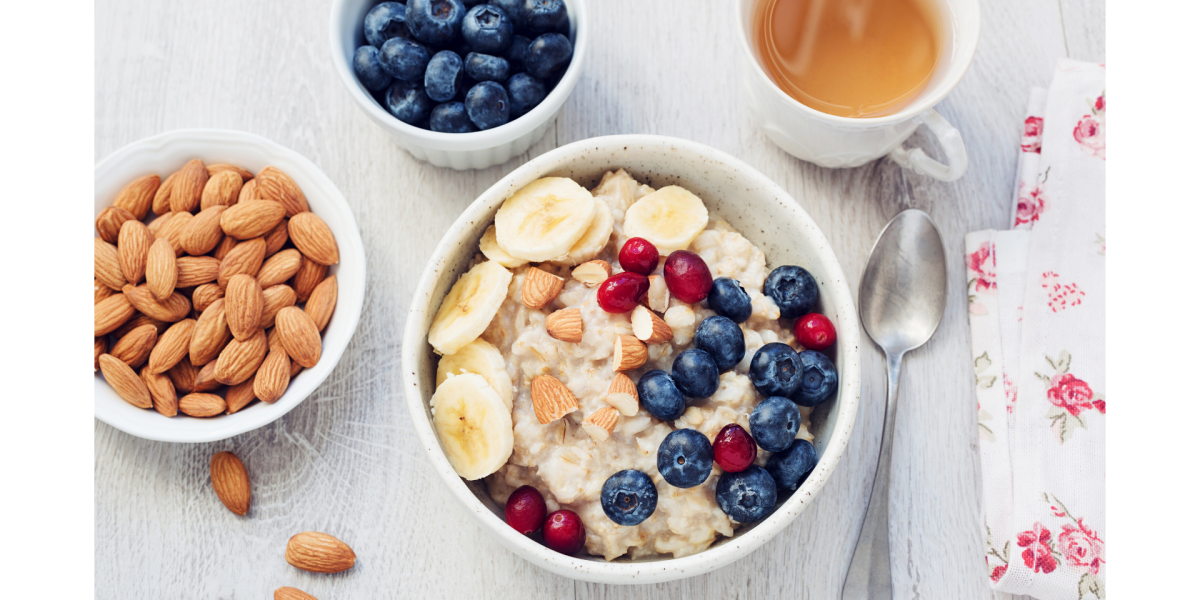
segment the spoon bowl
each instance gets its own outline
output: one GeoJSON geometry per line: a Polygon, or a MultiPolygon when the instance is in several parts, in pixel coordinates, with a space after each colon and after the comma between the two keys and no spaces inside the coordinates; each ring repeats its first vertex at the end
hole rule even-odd
{"type": "Polygon", "coordinates": [[[939,325],[945,307],[947,291],[946,257],[940,234],[928,214],[915,208],[901,212],[889,222],[876,240],[863,274],[859,290],[860,319],[866,332],[888,354],[901,354],[921,346],[931,338],[939,325]]]}

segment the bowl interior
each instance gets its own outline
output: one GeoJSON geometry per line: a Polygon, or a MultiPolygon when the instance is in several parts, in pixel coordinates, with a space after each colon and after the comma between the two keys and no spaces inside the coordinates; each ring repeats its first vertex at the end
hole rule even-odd
{"type": "Polygon", "coordinates": [[[329,268],[329,273],[338,277],[338,303],[323,336],[321,359],[315,367],[301,371],[291,382],[284,396],[272,404],[256,402],[236,413],[209,418],[194,418],[183,415],[167,418],[152,410],[139,409],[120,399],[97,372],[94,380],[94,411],[97,418],[130,434],[159,441],[198,442],[218,440],[251,430],[276,420],[300,403],[326,378],[336,365],[355,330],[361,313],[365,287],[365,254],[355,218],[344,198],[333,183],[313,163],[297,153],[265,139],[245,132],[213,130],[179,130],[145,139],[120,149],[95,167],[94,215],[109,206],[121,188],[137,177],[155,173],[164,179],[195,157],[208,164],[231,163],[255,172],[269,165],[276,166],[293,178],[305,194],[311,210],[329,225],[338,243],[340,263],[329,268]]]}
{"type": "Polygon", "coordinates": [[[636,568],[639,582],[655,576],[645,568],[650,564],[665,566],[660,580],[702,573],[728,562],[756,547],[789,522],[820,488],[843,451],[856,413],[859,379],[857,317],[846,279],[821,231],[786,192],[742,162],[697,143],[669,138],[637,135],[590,139],[557,149],[526,164],[485,192],[458,220],[440,244],[419,285],[405,334],[405,373],[414,421],[437,467],[454,490],[502,542],[529,558],[546,559],[535,561],[569,576],[608,582],[605,576],[632,577],[636,568]],[[491,501],[482,482],[465,482],[457,477],[442,454],[431,425],[428,402],[434,390],[437,359],[424,337],[443,296],[464,271],[477,249],[478,241],[503,201],[515,190],[542,176],[570,177],[590,189],[606,171],[624,167],[634,178],[653,187],[679,185],[698,195],[714,215],[725,219],[766,254],[769,268],[790,263],[803,266],[815,276],[821,291],[821,311],[836,323],[840,337],[834,354],[840,377],[838,397],[823,404],[813,414],[813,431],[820,462],[808,480],[767,519],[754,525],[740,527],[735,537],[722,540],[706,551],[683,559],[618,560],[608,564],[597,558],[569,558],[551,552],[517,534],[503,522],[503,508],[491,501]],[[688,573],[678,572],[687,562],[694,565],[688,573]]]}

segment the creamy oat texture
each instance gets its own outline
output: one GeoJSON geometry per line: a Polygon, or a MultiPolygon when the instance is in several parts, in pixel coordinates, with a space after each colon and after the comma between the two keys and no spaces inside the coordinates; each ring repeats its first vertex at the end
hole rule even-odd
{"type": "MultiPolygon", "coordinates": [[[[586,526],[586,552],[611,560],[625,555],[635,558],[662,553],[680,557],[703,551],[721,535],[732,536],[737,525],[716,505],[715,488],[722,471],[717,465],[705,484],[684,490],[665,483],[656,466],[658,446],[667,434],[678,428],[694,428],[712,439],[725,424],[738,423],[749,430],[748,417],[760,399],[746,372],[757,348],[776,340],[796,346],[793,334],[778,323],[779,309],[761,291],[768,269],[764,254],[722,220],[713,218],[689,248],[705,259],[715,278],[725,276],[738,280],[752,299],[753,315],[741,326],[746,338],[746,356],[734,369],[721,374],[719,390],[710,398],[692,401],[680,419],[667,424],[641,410],[633,417],[621,417],[609,439],[596,443],[580,426],[584,418],[606,405],[604,397],[613,378],[613,351],[616,335],[633,334],[629,314],[610,314],[598,307],[595,290],[572,278],[568,267],[538,266],[566,279],[564,290],[550,306],[534,311],[521,304],[521,289],[528,266],[516,267],[507,298],[482,337],[501,350],[514,386],[513,412],[514,448],[508,463],[485,480],[491,497],[502,506],[515,488],[531,484],[544,495],[550,512],[565,507],[578,513],[586,526]],[[618,526],[604,514],[598,495],[608,476],[623,469],[639,469],[652,477],[660,495],[655,513],[637,526],[618,526]],[[537,375],[551,375],[562,381],[579,400],[581,409],[545,426],[534,416],[529,382],[537,375]],[[584,323],[584,338],[578,345],[551,339],[545,328],[546,314],[567,307],[580,307],[584,323]]],[[[670,343],[650,345],[647,365],[626,373],[636,382],[642,373],[656,368],[670,371],[675,355],[690,347],[696,324],[715,314],[704,303],[691,305],[673,299],[664,317],[676,336],[670,343]]],[[[625,210],[639,198],[653,191],[621,171],[607,173],[593,193],[614,216],[614,234],[600,256],[620,271],[615,255],[625,240],[622,228],[625,210]]],[[[798,437],[811,440],[809,408],[800,407],[804,419],[798,437]]],[[[760,449],[756,464],[764,464],[770,453],[760,449]]]]}

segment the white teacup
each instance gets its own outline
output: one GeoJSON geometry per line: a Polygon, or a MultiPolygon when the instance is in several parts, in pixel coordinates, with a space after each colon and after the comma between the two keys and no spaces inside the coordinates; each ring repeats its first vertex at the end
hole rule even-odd
{"type": "Polygon", "coordinates": [[[919,96],[898,112],[881,117],[853,118],[830,115],[804,105],[783,92],[763,69],[751,41],[755,6],[766,0],[739,0],[736,4],[737,29],[744,60],[743,75],[751,112],[756,123],[772,141],[793,156],[826,167],[857,167],[887,154],[901,166],[943,181],[956,180],[964,174],[968,162],[964,144],[958,131],[933,109],[963,77],[973,57],[980,36],[980,14],[978,0],[933,0],[941,16],[947,46],[929,84],[919,96]],[[917,148],[907,149],[900,145],[922,124],[928,126],[938,139],[947,158],[948,165],[938,162],[917,148]]]}

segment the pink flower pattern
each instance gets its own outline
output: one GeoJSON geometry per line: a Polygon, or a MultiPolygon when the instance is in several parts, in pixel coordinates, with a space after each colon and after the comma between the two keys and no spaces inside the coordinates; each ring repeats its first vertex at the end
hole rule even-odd
{"type": "Polygon", "coordinates": [[[1098,575],[1101,564],[1105,562],[1104,541],[1099,538],[1094,530],[1087,527],[1081,518],[1077,524],[1069,523],[1064,525],[1058,537],[1058,544],[1067,560],[1071,565],[1087,568],[1092,575],[1098,575]]]}
{"type": "Polygon", "coordinates": [[[1028,153],[1041,153],[1043,125],[1043,118],[1034,116],[1028,116],[1024,123],[1024,130],[1021,143],[1021,151],[1028,153]]]}
{"type": "Polygon", "coordinates": [[[1079,306],[1086,295],[1075,283],[1063,284],[1059,283],[1060,276],[1052,271],[1047,271],[1041,275],[1041,284],[1043,289],[1047,290],[1048,300],[1048,305],[1053,312],[1059,312],[1073,306],[1079,306]]]}
{"type": "Polygon", "coordinates": [[[1106,107],[1105,94],[1102,93],[1091,105],[1091,114],[1084,115],[1077,124],[1073,132],[1074,139],[1085,153],[1106,161],[1106,107]]]}
{"type": "Polygon", "coordinates": [[[1046,208],[1045,188],[1041,182],[1031,185],[1021,182],[1019,190],[1014,228],[1029,228],[1037,221],[1046,208]]]}
{"type": "Polygon", "coordinates": [[[983,245],[968,257],[968,269],[975,275],[974,285],[976,292],[981,292],[995,288],[996,283],[995,263],[993,257],[993,247],[990,242],[983,245]]]}
{"type": "Polygon", "coordinates": [[[1082,411],[1094,408],[1093,401],[1094,393],[1086,382],[1069,373],[1056,374],[1051,377],[1050,388],[1047,392],[1047,396],[1051,404],[1063,408],[1073,416],[1078,416],[1082,411]]]}
{"type": "Polygon", "coordinates": [[[1017,541],[1019,547],[1025,548],[1021,555],[1026,567],[1034,569],[1034,573],[1050,573],[1056,570],[1059,562],[1053,547],[1052,532],[1039,522],[1034,522],[1032,529],[1018,534],[1017,541]]]}

